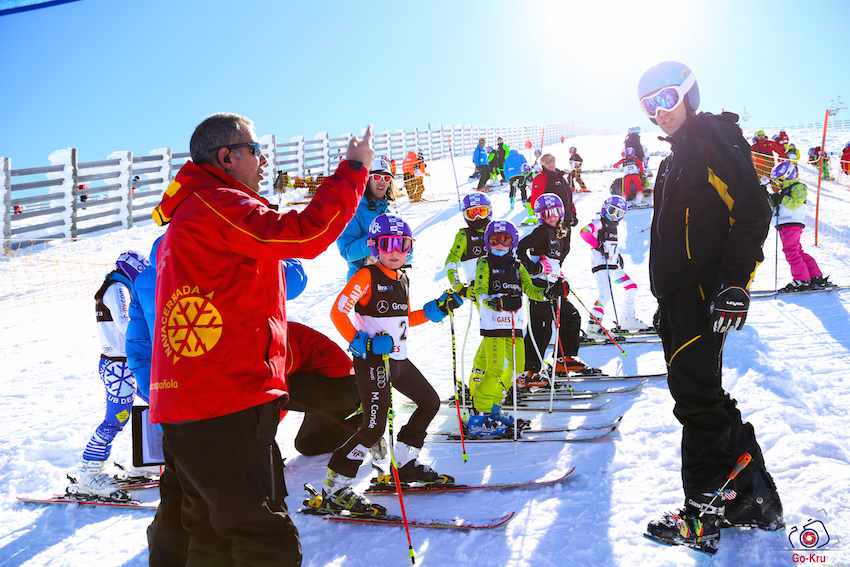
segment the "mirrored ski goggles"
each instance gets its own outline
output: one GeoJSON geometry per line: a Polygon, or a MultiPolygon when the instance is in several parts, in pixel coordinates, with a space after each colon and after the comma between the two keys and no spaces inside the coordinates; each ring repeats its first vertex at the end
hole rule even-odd
{"type": "Polygon", "coordinates": [[[467,220],[472,221],[480,219],[485,219],[488,217],[490,210],[488,206],[484,205],[470,207],[463,212],[464,216],[467,220]]]}
{"type": "Polygon", "coordinates": [[[383,181],[389,183],[393,178],[393,176],[388,174],[372,174],[372,179],[376,182],[383,181]]]}
{"type": "Polygon", "coordinates": [[[623,218],[626,211],[614,205],[606,205],[606,213],[608,217],[613,220],[619,220],[623,218]]]}
{"type": "Polygon", "coordinates": [[[561,218],[564,216],[564,207],[552,207],[544,210],[540,213],[543,219],[549,219],[554,217],[561,218]]]}
{"type": "Polygon", "coordinates": [[[388,253],[397,250],[402,253],[407,252],[412,248],[412,238],[407,236],[381,236],[377,238],[376,245],[379,250],[388,253]]]}
{"type": "Polygon", "coordinates": [[[496,246],[500,245],[505,246],[511,246],[512,242],[512,236],[506,233],[496,233],[490,235],[488,239],[490,246],[496,246]]]}
{"type": "Polygon", "coordinates": [[[691,72],[681,85],[674,85],[663,88],[656,92],[641,99],[640,104],[643,111],[651,118],[656,118],[659,110],[671,111],[677,108],[684,100],[685,96],[695,82],[695,75],[691,72]]]}

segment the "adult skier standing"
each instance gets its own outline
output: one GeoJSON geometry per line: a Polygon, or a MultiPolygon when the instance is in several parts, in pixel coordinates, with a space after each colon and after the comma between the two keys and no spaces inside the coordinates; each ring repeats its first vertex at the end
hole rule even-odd
{"type": "Polygon", "coordinates": [[[722,387],[722,352],[728,330],[743,328],[749,304],[748,290],[758,264],[763,260],[762,247],[770,226],[771,212],[734,114],[697,113],[700,92],[693,71],[682,63],[667,61],[648,69],[637,84],[641,109],[667,134],[673,150],[660,167],[656,183],[650,249],[650,283],[659,305],[654,324],[661,338],[668,367],[668,385],[675,402],[674,414],[682,425],[682,476],[685,499],[684,507],[649,523],[646,537],[670,545],[685,545],[710,553],[717,552],[721,527],[744,525],[773,530],[784,527],[781,503],[751,424],[743,422],[735,400],[722,387]],[[727,486],[735,492],[717,493],[742,453],[750,453],[753,461],[727,486]]]}

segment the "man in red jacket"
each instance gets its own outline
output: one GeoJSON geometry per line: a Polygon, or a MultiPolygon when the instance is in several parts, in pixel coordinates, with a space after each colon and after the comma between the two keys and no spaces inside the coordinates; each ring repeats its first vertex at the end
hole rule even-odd
{"type": "Polygon", "coordinates": [[[158,248],[156,298],[157,328],[153,343],[151,385],[151,421],[163,425],[166,467],[175,472],[183,492],[182,522],[190,534],[189,563],[272,565],[300,565],[301,553],[297,530],[287,512],[282,460],[275,439],[281,406],[288,402],[285,297],[281,258],[315,258],[334,242],[352,217],[362,197],[373,156],[371,125],[361,142],[353,138],[335,174],[325,179],[304,212],[277,212],[258,194],[266,161],[249,119],[233,114],[215,114],[197,126],[189,144],[192,161],[183,165],[152,215],[160,225],[171,223],[158,248]]]}
{"type": "Polygon", "coordinates": [[[788,156],[784,149],[774,141],[769,139],[763,129],[756,132],[756,139],[751,148],[752,156],[755,169],[764,185],[766,179],[770,179],[770,172],[775,165],[774,154],[783,160],[788,160],[788,156]]]}

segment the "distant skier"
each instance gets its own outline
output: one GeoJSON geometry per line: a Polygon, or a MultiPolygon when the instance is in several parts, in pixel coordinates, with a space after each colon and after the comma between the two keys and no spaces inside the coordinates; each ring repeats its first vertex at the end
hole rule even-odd
{"type": "Polygon", "coordinates": [[[589,192],[584,182],[581,178],[581,172],[583,160],[577,151],[576,147],[570,147],[569,150],[570,156],[569,161],[571,169],[568,178],[571,189],[575,192],[575,182],[578,182],[581,192],[589,192]]]}
{"type": "Polygon", "coordinates": [[[133,281],[150,264],[142,252],[131,250],[121,254],[116,261],[114,270],[107,274],[101,287],[95,294],[97,325],[101,346],[99,373],[106,391],[106,416],[92,436],[83,452],[78,481],[68,486],[71,492],[99,497],[121,496],[120,488],[115,479],[104,471],[105,463],[111,452],[111,445],[115,437],[128,424],[136,391],[136,379],[127,364],[126,351],[126,331],[130,320],[129,309],[133,281]]]}
{"type": "Polygon", "coordinates": [[[625,150],[625,156],[620,160],[612,165],[615,167],[623,166],[623,197],[628,201],[633,200],[637,203],[644,203],[642,175],[644,174],[644,169],[642,161],[638,158],[634,149],[628,146],[625,150]],[[631,189],[634,189],[634,196],[632,197],[631,189]]]}
{"type": "Polygon", "coordinates": [[[480,137],[477,145],[474,150],[472,159],[478,173],[479,183],[478,181],[477,190],[483,192],[490,192],[486,185],[490,177],[489,155],[485,146],[486,141],[484,137],[480,137]]]}
{"type": "Polygon", "coordinates": [[[523,205],[528,199],[528,193],[526,189],[530,179],[531,168],[528,166],[526,158],[518,150],[510,150],[504,166],[504,173],[508,180],[510,188],[509,198],[510,200],[510,210],[514,209],[516,193],[519,188],[523,205]]]}

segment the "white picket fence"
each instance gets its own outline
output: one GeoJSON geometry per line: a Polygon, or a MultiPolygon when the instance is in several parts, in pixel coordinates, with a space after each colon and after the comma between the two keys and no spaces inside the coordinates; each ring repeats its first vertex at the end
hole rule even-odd
{"type": "MultiPolygon", "coordinates": [[[[11,158],[0,157],[0,189],[2,193],[3,213],[1,219],[4,252],[50,239],[69,238],[104,231],[128,228],[136,224],[151,221],[151,212],[179,169],[190,158],[188,153],[173,154],[170,148],[157,149],[144,156],[134,156],[128,151],[113,152],[105,161],[78,162],[76,148],[55,151],[50,157],[51,166],[12,170],[11,158]]],[[[617,133],[613,130],[558,123],[539,126],[492,128],[450,125],[432,130],[381,132],[374,137],[375,156],[386,155],[400,163],[409,151],[422,152],[427,160],[470,155],[482,135],[493,146],[499,136],[512,148],[524,149],[529,141],[534,148],[579,135],[617,133]]],[[[274,190],[272,185],[277,171],[286,171],[291,178],[331,174],[343,158],[352,133],[331,139],[325,132],[310,140],[298,136],[279,144],[273,134],[259,138],[268,163],[260,194],[269,197],[274,190]]]]}

